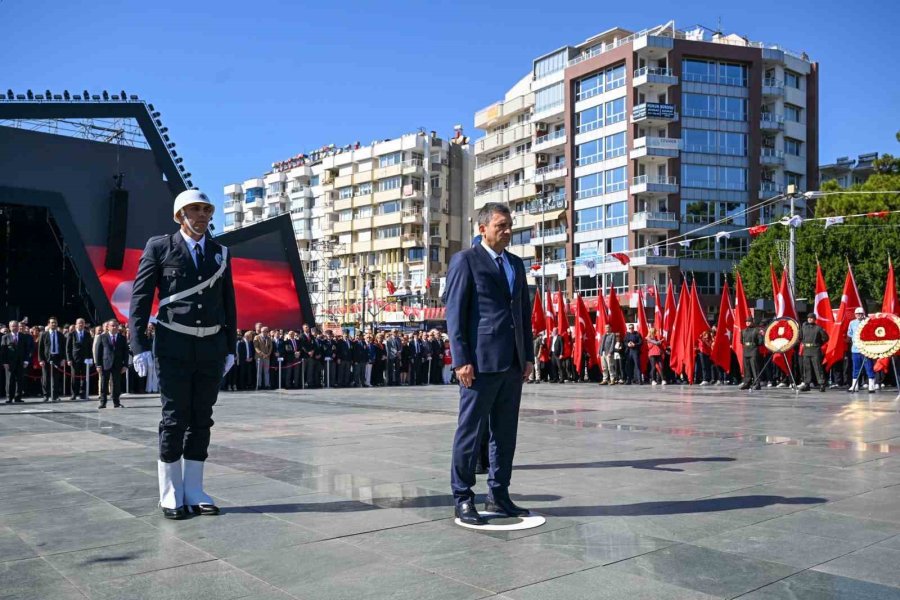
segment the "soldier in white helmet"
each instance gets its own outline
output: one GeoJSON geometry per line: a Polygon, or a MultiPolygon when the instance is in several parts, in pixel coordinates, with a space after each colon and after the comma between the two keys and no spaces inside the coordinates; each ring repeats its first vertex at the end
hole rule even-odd
{"type": "Polygon", "coordinates": [[[135,370],[142,376],[150,369],[157,369],[162,406],[162,417],[159,427],[159,453],[158,470],[161,508],[164,518],[181,519],[191,514],[212,515],[220,513],[212,498],[203,491],[203,471],[213,423],[212,412],[222,378],[234,363],[232,340],[236,331],[235,296],[228,250],[207,234],[214,208],[206,195],[197,190],[187,190],[177,196],[174,203],[174,220],[181,226],[175,233],[150,238],[142,255],[134,283],[130,308],[129,323],[135,370]],[[160,298],[155,341],[150,342],[146,334],[155,292],[160,298]],[[156,361],[150,352],[153,343],[156,361]]]}

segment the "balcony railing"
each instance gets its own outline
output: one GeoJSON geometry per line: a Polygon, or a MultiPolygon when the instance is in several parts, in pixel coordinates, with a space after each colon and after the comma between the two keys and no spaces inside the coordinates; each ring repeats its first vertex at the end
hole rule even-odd
{"type": "Polygon", "coordinates": [[[760,185],[760,194],[763,194],[767,196],[775,196],[783,194],[785,190],[785,187],[774,182],[764,181],[760,185]]]}
{"type": "Polygon", "coordinates": [[[539,177],[542,175],[546,175],[557,170],[561,170],[566,168],[565,160],[558,161],[559,162],[542,167],[535,170],[535,176],[539,177]]]}
{"type": "Polygon", "coordinates": [[[566,207],[565,191],[561,191],[541,199],[530,202],[527,206],[527,212],[530,214],[538,214],[545,212],[563,209],[566,207]]]}
{"type": "Polygon", "coordinates": [[[539,238],[545,238],[554,236],[565,235],[566,233],[566,227],[562,226],[558,226],[560,227],[546,228],[536,227],[532,232],[532,240],[539,238]]]}
{"type": "Polygon", "coordinates": [[[634,213],[632,220],[632,222],[643,220],[646,221],[662,221],[666,222],[677,223],[677,219],[675,213],[667,212],[658,212],[645,211],[634,213]]]}
{"type": "Polygon", "coordinates": [[[673,77],[674,74],[671,68],[647,67],[641,67],[643,68],[636,69],[633,74],[634,78],[637,78],[646,75],[651,75],[666,76],[673,77]]]}
{"type": "Polygon", "coordinates": [[[764,159],[769,159],[778,161],[783,160],[785,155],[784,151],[773,148],[762,147],[761,150],[761,157],[764,159]]]}
{"type": "Polygon", "coordinates": [[[534,146],[537,146],[566,136],[566,131],[564,128],[554,132],[535,138],[534,146]]]}
{"type": "Polygon", "coordinates": [[[677,185],[677,178],[673,176],[657,176],[641,175],[633,178],[632,184],[633,186],[646,185],[677,185]]]}

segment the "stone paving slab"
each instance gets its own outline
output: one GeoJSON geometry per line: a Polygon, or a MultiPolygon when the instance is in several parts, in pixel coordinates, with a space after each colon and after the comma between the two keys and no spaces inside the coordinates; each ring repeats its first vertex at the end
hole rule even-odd
{"type": "MultiPolygon", "coordinates": [[[[206,486],[222,508],[222,515],[171,522],[158,515],[155,474],[158,397],[127,396],[124,409],[98,411],[94,402],[0,405],[0,594],[1,598],[318,600],[332,598],[463,598],[552,599],[603,598],[900,599],[900,411],[891,391],[859,399],[837,392],[797,395],[782,389],[743,394],[732,387],[694,388],[606,387],[586,385],[524,387],[512,498],[547,517],[544,527],[518,532],[473,532],[453,525],[448,466],[459,395],[453,387],[297,391],[223,394],[217,404],[206,486]]],[[[479,502],[487,490],[479,476],[479,502]]]]}

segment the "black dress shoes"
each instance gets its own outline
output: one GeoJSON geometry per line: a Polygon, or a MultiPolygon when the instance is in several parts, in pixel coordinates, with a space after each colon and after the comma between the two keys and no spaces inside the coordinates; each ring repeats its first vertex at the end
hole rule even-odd
{"type": "Polygon", "coordinates": [[[479,463],[476,463],[475,472],[476,475],[487,474],[488,470],[486,466],[484,466],[481,462],[477,462],[479,463]]]}
{"type": "Polygon", "coordinates": [[[488,498],[485,503],[485,512],[499,513],[509,517],[518,517],[530,515],[530,510],[517,506],[510,499],[503,500],[499,500],[488,498]]]}
{"type": "Polygon", "coordinates": [[[460,519],[461,522],[470,525],[486,525],[487,521],[480,516],[473,502],[467,501],[456,506],[455,511],[456,517],[460,519]]]}
{"type": "Polygon", "coordinates": [[[203,515],[208,516],[219,515],[220,511],[218,507],[214,505],[210,504],[204,504],[200,505],[194,505],[190,506],[190,510],[196,515],[203,515]]]}
{"type": "Polygon", "coordinates": [[[180,520],[184,519],[188,516],[184,506],[183,506],[172,509],[161,507],[162,515],[163,513],[164,518],[174,520],[180,520]]]}

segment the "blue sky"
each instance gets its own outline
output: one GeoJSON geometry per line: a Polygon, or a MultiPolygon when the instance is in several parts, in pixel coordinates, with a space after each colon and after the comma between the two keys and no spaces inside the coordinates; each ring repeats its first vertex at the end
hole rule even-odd
{"type": "Polygon", "coordinates": [[[699,24],[714,28],[721,19],[722,29],[808,53],[821,66],[820,160],[828,163],[838,156],[872,151],[900,153],[894,134],[900,127],[900,82],[894,64],[899,6],[888,2],[849,5],[835,0],[755,3],[693,2],[687,7],[661,1],[568,3],[526,0],[495,2],[342,2],[195,0],[118,1],[0,0],[0,89],[127,90],[151,101],[160,112],[194,181],[221,205],[222,185],[261,174],[274,161],[329,143],[342,144],[391,137],[425,126],[447,136],[458,122],[475,138],[473,112],[497,100],[528,70],[534,57],[616,25],[637,30],[674,19],[679,29],[699,24]]]}

